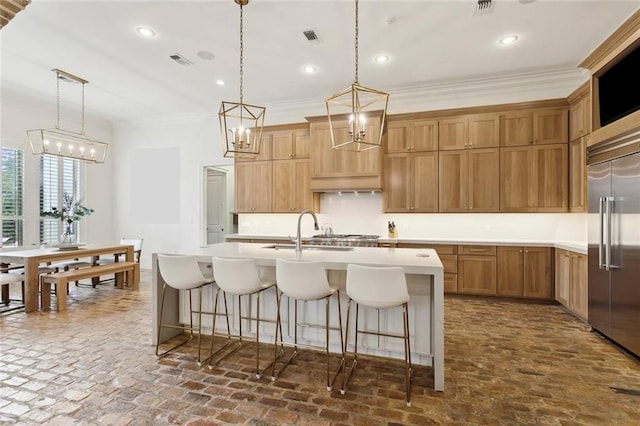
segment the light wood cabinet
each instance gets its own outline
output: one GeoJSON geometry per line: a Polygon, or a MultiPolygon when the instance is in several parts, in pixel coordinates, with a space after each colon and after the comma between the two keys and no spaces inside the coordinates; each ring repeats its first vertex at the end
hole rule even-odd
{"type": "Polygon", "coordinates": [[[533,110],[532,114],[533,118],[533,145],[568,143],[568,115],[567,108],[542,108],[533,110]]]}
{"type": "Polygon", "coordinates": [[[386,125],[386,153],[404,153],[409,152],[432,151],[437,150],[438,144],[438,122],[435,120],[402,120],[398,121],[388,121],[386,125]]]}
{"type": "Polygon", "coordinates": [[[235,212],[241,213],[270,212],[272,199],[272,161],[236,161],[234,166],[235,172],[235,212]]]}
{"type": "Polygon", "coordinates": [[[485,295],[497,295],[497,271],[496,246],[459,246],[458,251],[458,291],[462,293],[485,295]]]}
{"type": "MultiPolygon", "coordinates": [[[[394,245],[399,248],[413,248],[417,249],[424,248],[431,248],[436,251],[443,265],[444,279],[444,293],[458,293],[458,267],[457,246],[455,245],[432,244],[418,243],[401,243],[394,245]]],[[[385,246],[384,243],[379,243],[379,245],[385,246]]]]}
{"type": "Polygon", "coordinates": [[[588,144],[588,136],[571,141],[569,147],[569,208],[570,212],[586,212],[587,208],[586,204],[587,190],[586,184],[587,180],[586,153],[586,148],[588,144]]]}
{"type": "Polygon", "coordinates": [[[384,177],[383,196],[385,212],[421,212],[438,212],[438,152],[417,152],[410,154],[385,154],[384,159],[384,177]]]}
{"type": "MultiPolygon", "coordinates": [[[[382,188],[382,176],[383,150],[376,148],[361,152],[332,148],[331,134],[327,120],[310,122],[311,139],[310,170],[311,182],[310,187],[312,191],[333,190],[378,190],[382,188]]],[[[367,122],[366,129],[367,134],[377,134],[380,129],[380,117],[370,117],[367,122]]],[[[345,120],[334,124],[334,130],[341,135],[340,140],[346,140],[348,136],[349,123],[345,120]]]]}
{"type": "Polygon", "coordinates": [[[297,159],[302,159],[309,158],[310,152],[310,135],[309,130],[305,128],[306,129],[285,130],[274,132],[272,136],[272,160],[297,159]]]}
{"type": "Polygon", "coordinates": [[[550,248],[540,247],[503,246],[497,248],[498,288],[498,295],[506,296],[545,299],[552,298],[553,279],[552,270],[552,257],[550,248]]]}
{"type": "Polygon", "coordinates": [[[587,257],[581,254],[561,249],[556,249],[556,271],[555,269],[556,283],[555,296],[556,300],[577,315],[586,320],[588,317],[588,293],[587,270],[587,257]]]}
{"type": "Polygon", "coordinates": [[[317,203],[313,203],[316,197],[311,191],[309,187],[310,180],[309,175],[309,160],[274,160],[272,164],[273,172],[272,211],[278,213],[291,213],[300,212],[306,209],[312,209],[317,210],[317,203]]]}
{"type": "Polygon", "coordinates": [[[569,141],[573,141],[583,137],[591,133],[591,99],[588,91],[570,105],[569,112],[569,141]]]}
{"type": "Polygon", "coordinates": [[[505,212],[566,212],[568,205],[568,149],[567,144],[556,144],[525,147],[509,147],[501,148],[500,164],[500,211],[505,212]]]}
{"type": "Polygon", "coordinates": [[[500,177],[499,171],[500,161],[500,153],[498,148],[445,151],[439,152],[439,212],[498,212],[500,207],[499,199],[500,177]]]}
{"type": "Polygon", "coordinates": [[[501,118],[501,136],[502,146],[516,146],[533,145],[533,115],[531,110],[525,110],[523,111],[516,111],[504,113],[501,118]]]}
{"type": "Polygon", "coordinates": [[[255,158],[236,158],[235,161],[236,162],[267,161],[272,160],[272,134],[267,131],[263,131],[261,139],[259,153],[255,158]]]}
{"type": "Polygon", "coordinates": [[[493,114],[476,114],[457,117],[447,118],[439,120],[439,140],[438,142],[439,150],[455,150],[473,148],[478,148],[497,147],[500,143],[500,115],[491,113],[493,114]]]}

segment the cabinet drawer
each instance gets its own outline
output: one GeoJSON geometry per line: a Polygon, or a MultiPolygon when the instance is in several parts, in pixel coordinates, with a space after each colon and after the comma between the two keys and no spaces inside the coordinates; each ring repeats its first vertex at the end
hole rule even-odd
{"type": "Polygon", "coordinates": [[[496,256],[496,246],[469,245],[462,245],[458,247],[458,253],[462,255],[475,255],[496,256]]]}
{"type": "Polygon", "coordinates": [[[439,257],[443,265],[443,269],[446,276],[447,273],[457,273],[457,255],[440,255],[439,253],[439,257]]]}

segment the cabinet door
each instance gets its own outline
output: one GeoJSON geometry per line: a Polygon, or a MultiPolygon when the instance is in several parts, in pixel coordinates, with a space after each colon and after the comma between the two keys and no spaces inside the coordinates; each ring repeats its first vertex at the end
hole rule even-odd
{"type": "Polygon", "coordinates": [[[498,147],[500,143],[500,125],[499,114],[476,114],[468,117],[469,134],[468,147],[471,148],[475,148],[498,147]]]}
{"type": "Polygon", "coordinates": [[[572,141],[579,139],[587,134],[587,109],[588,107],[587,102],[588,96],[584,96],[571,105],[569,109],[569,140],[572,141]]]}
{"type": "Polygon", "coordinates": [[[498,247],[497,252],[498,285],[497,290],[498,295],[519,297],[523,295],[524,271],[524,259],[522,247],[515,246],[513,247],[498,247]]]}
{"type": "Polygon", "coordinates": [[[555,299],[564,306],[569,308],[570,288],[571,260],[569,253],[565,250],[559,249],[555,249],[556,254],[555,255],[555,299]]]}
{"type": "Polygon", "coordinates": [[[253,212],[271,212],[272,192],[272,165],[271,161],[253,162],[254,170],[254,179],[252,192],[254,193],[254,205],[253,212]]]}
{"type": "Polygon", "coordinates": [[[235,203],[235,212],[252,212],[254,205],[253,197],[254,169],[253,162],[245,161],[236,161],[234,165],[235,177],[234,181],[235,189],[234,193],[235,203]]]}
{"type": "Polygon", "coordinates": [[[568,113],[566,108],[544,108],[542,109],[537,109],[533,111],[533,141],[534,145],[545,144],[568,143],[568,113]]]}
{"type": "Polygon", "coordinates": [[[388,121],[386,124],[386,153],[405,153],[409,151],[410,137],[410,120],[403,120],[401,121],[388,121]]]}
{"type": "Polygon", "coordinates": [[[468,194],[468,211],[473,212],[499,212],[500,208],[499,198],[500,194],[500,153],[498,148],[490,148],[488,149],[473,149],[468,151],[469,164],[468,183],[469,187],[468,194]]]}
{"type": "Polygon", "coordinates": [[[552,269],[551,249],[543,247],[524,247],[524,278],[523,293],[524,297],[530,298],[551,299],[553,286],[551,267],[552,269]]]}
{"type": "Polygon", "coordinates": [[[411,198],[410,194],[411,188],[411,177],[410,154],[386,154],[384,157],[384,189],[383,193],[384,203],[384,212],[410,212],[411,204],[411,198]]]}
{"type": "Polygon", "coordinates": [[[586,149],[587,143],[586,138],[580,138],[569,143],[569,210],[572,212],[586,212],[586,149]]]}
{"type": "Polygon", "coordinates": [[[571,276],[569,300],[569,308],[576,314],[584,319],[588,319],[588,293],[587,270],[587,256],[575,253],[571,253],[571,276]]]}
{"type": "Polygon", "coordinates": [[[235,162],[241,162],[264,161],[268,161],[272,159],[272,139],[273,133],[268,131],[263,131],[262,136],[260,141],[260,145],[259,152],[255,158],[248,157],[244,158],[239,158],[235,159],[235,162]]]}
{"type": "Polygon", "coordinates": [[[293,132],[293,158],[300,159],[308,159],[310,156],[310,150],[311,146],[310,137],[310,133],[308,129],[302,130],[297,130],[293,132]]]}
{"type": "Polygon", "coordinates": [[[531,145],[533,141],[532,111],[518,111],[505,113],[502,118],[502,129],[501,142],[502,146],[518,146],[531,145]]]}
{"type": "Polygon", "coordinates": [[[294,166],[293,161],[287,160],[277,160],[272,162],[273,172],[273,185],[276,191],[273,191],[272,206],[273,212],[289,213],[293,210],[294,200],[294,195],[296,191],[295,187],[296,183],[294,177],[294,166]]]}
{"type": "Polygon", "coordinates": [[[438,122],[434,120],[412,120],[410,127],[410,147],[411,151],[434,151],[438,149],[438,122]]]}
{"type": "Polygon", "coordinates": [[[550,145],[536,146],[532,147],[534,160],[532,172],[533,177],[534,205],[537,212],[566,212],[568,209],[568,148],[567,144],[550,145]]]}
{"type": "Polygon", "coordinates": [[[439,150],[450,150],[463,149],[467,146],[469,133],[468,126],[468,121],[466,117],[456,117],[452,118],[439,120],[438,127],[439,125],[439,139],[438,144],[439,150]]]}
{"type": "Polygon", "coordinates": [[[527,212],[532,211],[532,197],[531,186],[533,183],[533,178],[530,171],[532,162],[532,152],[530,147],[511,147],[507,148],[501,148],[500,165],[500,212],[527,212]]]}
{"type": "Polygon", "coordinates": [[[453,151],[439,151],[439,185],[438,189],[439,207],[439,212],[467,212],[468,188],[469,177],[468,172],[469,168],[468,163],[468,150],[457,150],[453,151]]]}
{"type": "Polygon", "coordinates": [[[497,295],[496,262],[496,256],[478,256],[458,255],[458,291],[463,293],[489,295],[497,295]]]}
{"type": "Polygon", "coordinates": [[[284,160],[292,158],[293,152],[294,150],[293,145],[294,141],[292,132],[286,131],[277,132],[272,135],[272,156],[273,160],[284,160]]]}
{"type": "Polygon", "coordinates": [[[411,154],[411,165],[410,169],[411,173],[411,211],[416,212],[438,212],[438,152],[420,152],[411,154]]]}

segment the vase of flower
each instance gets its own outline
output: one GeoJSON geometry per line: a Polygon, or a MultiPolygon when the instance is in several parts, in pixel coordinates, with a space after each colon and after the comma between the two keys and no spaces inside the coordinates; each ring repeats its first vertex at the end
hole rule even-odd
{"type": "Polygon", "coordinates": [[[83,217],[89,215],[94,212],[94,210],[83,205],[79,201],[75,201],[73,196],[66,193],[64,193],[61,208],[54,207],[49,211],[43,211],[40,216],[47,217],[53,217],[62,221],[63,231],[60,238],[60,245],[66,245],[77,244],[78,235],[75,232],[76,229],[74,223],[79,221],[83,217]]]}

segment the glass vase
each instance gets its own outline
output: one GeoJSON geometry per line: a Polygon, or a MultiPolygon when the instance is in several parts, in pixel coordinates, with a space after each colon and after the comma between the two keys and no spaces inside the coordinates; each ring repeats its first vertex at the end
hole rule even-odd
{"type": "Polygon", "coordinates": [[[75,233],[74,234],[73,222],[63,221],[63,232],[60,239],[60,244],[64,245],[68,245],[77,243],[77,237],[75,233]]]}

